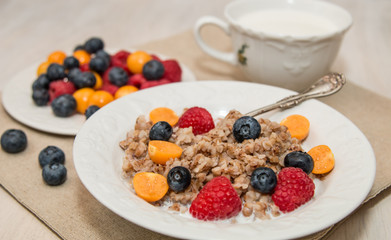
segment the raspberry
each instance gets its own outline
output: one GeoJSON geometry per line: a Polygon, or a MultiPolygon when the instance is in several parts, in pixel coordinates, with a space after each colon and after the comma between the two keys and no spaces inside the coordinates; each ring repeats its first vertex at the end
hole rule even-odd
{"type": "Polygon", "coordinates": [[[286,167],[281,170],[278,175],[277,185],[272,196],[272,199],[275,205],[279,207],[280,211],[285,212],[290,212],[309,201],[313,197],[314,193],[315,186],[312,180],[302,169],[298,168],[290,167],[286,167]]]}
{"type": "Polygon", "coordinates": [[[104,83],[101,88],[100,90],[102,90],[108,92],[114,96],[116,92],[116,91],[120,88],[115,85],[110,83],[104,83]]]}
{"type": "Polygon", "coordinates": [[[215,127],[213,119],[211,115],[206,109],[198,107],[193,107],[189,109],[179,118],[178,125],[181,128],[185,128],[192,127],[192,131],[194,135],[202,134],[208,132],[215,127]]]}
{"type": "Polygon", "coordinates": [[[104,71],[104,73],[102,75],[102,79],[104,84],[107,83],[111,83],[109,79],[109,73],[110,71],[113,67],[114,66],[110,67],[104,71]]]}
{"type": "Polygon", "coordinates": [[[166,61],[162,61],[163,67],[164,65],[165,72],[162,78],[168,79],[169,81],[174,82],[180,82],[181,80],[182,70],[180,66],[176,60],[164,60],[166,61]]]}
{"type": "Polygon", "coordinates": [[[242,205],[241,200],[237,193],[231,184],[230,180],[223,176],[214,178],[204,186],[193,201],[191,205],[189,210],[192,216],[198,219],[203,220],[221,220],[230,218],[235,216],[241,211],[242,205]]]}
{"type": "Polygon", "coordinates": [[[59,96],[66,94],[70,94],[71,95],[76,91],[76,87],[75,86],[72,82],[59,80],[60,81],[54,81],[49,84],[49,100],[50,102],[59,96]]]}
{"type": "Polygon", "coordinates": [[[159,80],[147,81],[142,83],[139,89],[145,89],[147,88],[161,85],[171,83],[169,80],[165,79],[161,79],[159,80]]]}
{"type": "Polygon", "coordinates": [[[90,71],[89,63],[85,63],[85,64],[80,65],[80,67],[79,67],[82,72],[85,72],[90,71]]]}
{"type": "Polygon", "coordinates": [[[132,85],[140,89],[142,84],[146,82],[147,82],[147,78],[146,80],[142,74],[135,74],[131,76],[130,76],[127,84],[130,85],[132,85]]]}
{"type": "Polygon", "coordinates": [[[127,65],[127,59],[130,54],[130,52],[123,50],[122,50],[118,52],[111,57],[111,62],[112,66],[117,67],[119,67],[123,69],[129,74],[130,74],[130,72],[127,65]]]}

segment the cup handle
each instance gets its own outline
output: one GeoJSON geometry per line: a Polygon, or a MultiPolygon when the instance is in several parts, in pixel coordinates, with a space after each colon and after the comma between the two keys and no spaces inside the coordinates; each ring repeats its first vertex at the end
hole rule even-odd
{"type": "Polygon", "coordinates": [[[204,52],[215,58],[229,63],[235,65],[237,64],[237,58],[234,52],[223,52],[215,49],[206,44],[202,38],[200,32],[202,28],[206,25],[211,24],[216,26],[220,28],[229,36],[231,35],[231,31],[229,25],[225,22],[218,18],[213,16],[205,16],[203,17],[202,17],[197,21],[195,25],[194,32],[195,38],[198,44],[204,52]]]}

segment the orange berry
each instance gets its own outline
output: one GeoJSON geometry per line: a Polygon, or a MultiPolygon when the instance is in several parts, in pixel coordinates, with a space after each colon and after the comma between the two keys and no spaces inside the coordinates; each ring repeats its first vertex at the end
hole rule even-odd
{"type": "Polygon", "coordinates": [[[318,145],[320,146],[313,147],[308,153],[312,158],[314,162],[314,167],[312,171],[312,173],[317,174],[324,174],[329,172],[333,169],[335,164],[335,160],[334,155],[331,150],[327,145],[318,145]]]}
{"type": "Polygon", "coordinates": [[[83,88],[76,90],[73,94],[73,96],[75,99],[77,103],[77,106],[76,111],[82,114],[84,114],[86,110],[88,107],[88,102],[90,97],[95,91],[91,88],[83,88]]]}
{"type": "Polygon", "coordinates": [[[144,64],[153,59],[149,54],[143,51],[135,51],[128,56],[127,61],[127,65],[130,71],[135,74],[140,73],[142,73],[142,71],[144,64]]]}
{"type": "Polygon", "coordinates": [[[310,123],[308,119],[301,115],[295,114],[291,115],[286,118],[282,120],[280,124],[286,126],[291,135],[291,137],[296,138],[301,141],[305,139],[308,136],[310,127],[310,123]]]}
{"type": "Polygon", "coordinates": [[[47,69],[51,63],[48,61],[44,61],[46,62],[42,62],[38,67],[37,72],[37,76],[41,76],[39,75],[44,74],[47,72],[47,69]]]}
{"type": "Polygon", "coordinates": [[[114,100],[114,98],[111,94],[107,92],[102,90],[97,90],[99,91],[95,91],[89,98],[87,106],[95,105],[99,107],[100,108],[104,106],[114,100]]]}
{"type": "Polygon", "coordinates": [[[96,90],[100,89],[102,87],[103,83],[102,77],[97,73],[92,71],[92,72],[94,75],[96,79],[96,82],[93,88],[96,90]]]}
{"type": "Polygon", "coordinates": [[[73,54],[73,55],[77,60],[78,58],[78,60],[80,64],[81,65],[89,63],[89,62],[91,58],[90,54],[84,50],[76,50],[73,54]]]}
{"type": "Polygon", "coordinates": [[[64,60],[66,57],[66,53],[62,51],[55,51],[51,53],[48,57],[48,62],[53,63],[61,64],[62,65],[64,61],[64,60]]]}
{"type": "Polygon", "coordinates": [[[160,121],[165,121],[171,125],[172,126],[173,126],[178,122],[179,118],[175,112],[172,109],[164,107],[154,108],[150,113],[149,116],[150,119],[153,123],[154,124],[160,121]]]}
{"type": "Polygon", "coordinates": [[[119,88],[116,92],[114,96],[115,99],[117,99],[124,96],[134,92],[138,91],[138,88],[134,86],[128,85],[124,86],[123,86],[119,88]]]}
{"type": "Polygon", "coordinates": [[[135,174],[132,181],[133,187],[137,195],[141,198],[149,202],[154,202],[159,200],[164,197],[167,192],[169,188],[166,178],[162,175],[156,173],[150,172],[140,172],[135,174]]]}
{"type": "Polygon", "coordinates": [[[178,158],[181,156],[182,152],[182,148],[175,144],[167,141],[153,140],[149,142],[148,147],[148,154],[152,161],[158,164],[163,164],[163,165],[170,159],[178,158]]]}

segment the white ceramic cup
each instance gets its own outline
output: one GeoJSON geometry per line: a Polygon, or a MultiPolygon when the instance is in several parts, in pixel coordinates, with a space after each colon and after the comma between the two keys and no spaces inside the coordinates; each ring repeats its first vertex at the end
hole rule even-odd
{"type": "MultiPolygon", "coordinates": [[[[316,0],[237,0],[226,5],[224,13],[228,23],[213,16],[203,16],[196,22],[194,30],[195,38],[202,50],[213,57],[240,67],[248,79],[252,81],[286,88],[297,91],[303,90],[322,76],[328,73],[332,64],[336,57],[343,37],[352,24],[352,17],[347,11],[336,5],[327,2],[316,0]],[[304,13],[298,17],[308,14],[322,18],[334,27],[323,32],[317,33],[309,31],[298,34],[277,28],[270,30],[257,29],[244,24],[241,20],[248,14],[262,14],[264,10],[272,11],[291,11],[304,13]],[[231,37],[234,52],[224,52],[214,49],[203,41],[201,34],[201,30],[204,26],[211,24],[220,28],[231,37]]],[[[276,14],[275,19],[290,18],[284,13],[276,14]]],[[[312,18],[307,21],[316,24],[312,18]]]]}

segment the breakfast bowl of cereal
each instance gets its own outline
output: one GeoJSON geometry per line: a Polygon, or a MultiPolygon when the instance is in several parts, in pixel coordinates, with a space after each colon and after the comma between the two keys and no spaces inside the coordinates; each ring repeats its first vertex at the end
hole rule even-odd
{"type": "Polygon", "coordinates": [[[338,222],[348,215],[363,202],[372,186],[375,174],[375,157],[369,142],[357,127],[348,119],[332,108],[316,100],[309,100],[292,109],[268,112],[258,117],[249,117],[244,114],[294,93],[289,90],[260,84],[231,81],[200,81],[178,83],[147,89],[124,97],[105,106],[88,119],[75,138],[73,153],[76,170],[83,184],[98,201],[123,218],[143,227],[163,234],[184,239],[236,239],[240,237],[252,238],[281,239],[302,237],[322,230],[338,222]]]}

